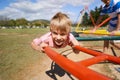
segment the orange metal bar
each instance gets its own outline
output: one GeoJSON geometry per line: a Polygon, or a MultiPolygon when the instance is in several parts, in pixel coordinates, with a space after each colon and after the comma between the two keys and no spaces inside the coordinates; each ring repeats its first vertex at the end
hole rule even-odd
{"type": "Polygon", "coordinates": [[[114,62],[118,64],[120,64],[120,57],[113,56],[105,54],[108,56],[108,60],[114,62]]]}
{"type": "Polygon", "coordinates": [[[90,18],[94,26],[96,26],[96,25],[92,16],[90,12],[90,18]]]}
{"type": "MultiPolygon", "coordinates": [[[[106,19],[96,27],[100,28],[98,27],[100,27],[111,19],[111,17],[109,17],[106,19]]],[[[94,26],[96,26],[95,22],[89,10],[88,11],[90,14],[90,18],[94,26]]]]}
{"type": "Polygon", "coordinates": [[[85,6],[85,9],[87,9],[89,14],[90,14],[90,18],[92,22],[93,25],[95,26],[96,25],[91,13],[88,8],[89,7],[85,6]]]}
{"type": "Polygon", "coordinates": [[[81,80],[112,80],[112,79],[99,73],[89,69],[90,68],[87,68],[84,66],[80,64],[78,66],[78,63],[72,61],[59,54],[53,50],[48,47],[45,47],[45,53],[54,61],[62,68],[76,77],[81,80]]]}
{"type": "Polygon", "coordinates": [[[106,19],[101,23],[96,27],[99,28],[100,27],[111,19],[111,17],[109,17],[106,19]]]}
{"type": "Polygon", "coordinates": [[[109,54],[99,52],[85,48],[84,48],[80,46],[75,46],[73,47],[81,51],[94,56],[102,56],[100,55],[108,56],[108,59],[106,59],[115,63],[120,64],[120,58],[115,56],[107,55],[109,54]]]}
{"type": "Polygon", "coordinates": [[[87,67],[88,66],[95,64],[99,62],[104,61],[108,59],[108,56],[102,55],[103,56],[98,56],[91,58],[78,62],[76,63],[81,64],[87,67]]]}

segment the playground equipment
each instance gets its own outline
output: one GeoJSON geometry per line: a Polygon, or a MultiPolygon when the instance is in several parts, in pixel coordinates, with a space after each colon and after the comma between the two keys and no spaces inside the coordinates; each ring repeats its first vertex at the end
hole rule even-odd
{"type": "Polygon", "coordinates": [[[78,46],[73,47],[81,51],[91,55],[94,56],[96,56],[91,58],[90,58],[86,60],[75,62],[66,58],[63,56],[59,54],[50,48],[49,47],[45,47],[45,53],[57,64],[66,71],[78,78],[78,79],[83,80],[111,80],[113,79],[101,74],[88,68],[87,67],[94,64],[99,63],[99,62],[107,60],[112,62],[115,63],[120,64],[120,58],[113,56],[103,53],[92,50],[79,46],[78,46]]]}
{"type": "Polygon", "coordinates": [[[75,38],[79,41],[94,41],[107,40],[120,40],[120,37],[118,36],[105,36],[93,37],[88,36],[86,37],[82,37],[80,36],[75,38]]]}
{"type": "MultiPolygon", "coordinates": [[[[79,61],[76,62],[69,59],[61,55],[50,48],[49,47],[45,47],[45,53],[58,65],[62,68],[69,73],[73,75],[77,78],[81,80],[111,80],[113,79],[109,77],[95,71],[88,68],[88,66],[90,66],[100,62],[108,60],[109,61],[115,63],[120,64],[120,58],[115,56],[110,55],[103,53],[92,50],[79,46],[75,46],[73,47],[85,53],[89,54],[93,56],[92,58],[89,58],[85,60],[79,61]]],[[[102,37],[95,38],[97,39],[93,38],[95,39],[91,38],[86,38],[86,40],[120,40],[120,33],[116,33],[118,34],[114,34],[117,36],[104,37],[100,38],[102,37]]],[[[102,35],[110,35],[110,33],[109,33],[105,30],[96,30],[96,32],[92,33],[93,34],[102,35]]],[[[91,34],[91,30],[90,32],[90,30],[85,30],[81,31],[78,29],[79,23],[75,30],[76,33],[78,33],[91,34]]],[[[111,19],[110,17],[108,18],[100,24],[99,23],[98,28],[102,26],[105,23],[111,19]]],[[[81,40],[85,41],[85,38],[77,37],[75,38],[80,41],[81,40]]],[[[94,26],[95,26],[94,20],[93,20],[92,16],[90,16],[94,26]]]]}
{"type": "MultiPolygon", "coordinates": [[[[104,30],[96,30],[95,32],[91,32],[91,30],[80,30],[79,27],[80,24],[83,16],[85,12],[86,11],[84,10],[88,10],[90,16],[90,18],[92,22],[93,26],[96,26],[95,22],[89,10],[87,9],[89,8],[86,9],[86,8],[82,10],[79,22],[78,23],[76,28],[75,29],[76,34],[77,33],[90,34],[104,35],[110,35],[110,33],[108,31],[104,30]]],[[[108,18],[103,21],[103,22],[98,25],[97,26],[98,29],[100,27],[111,19],[111,17],[108,17],[108,18]]],[[[120,36],[120,32],[116,32],[118,33],[114,34],[114,36],[120,36]]]]}
{"type": "MultiPolygon", "coordinates": [[[[84,34],[96,34],[96,35],[110,35],[110,33],[107,30],[96,30],[95,32],[91,32],[91,30],[79,30],[79,26],[78,26],[75,28],[75,31],[76,33],[84,33],[84,34]]],[[[112,18],[109,17],[109,18],[105,19],[104,21],[97,26],[97,28],[101,27],[102,25],[109,21],[112,18]]],[[[114,36],[120,36],[120,32],[117,32],[116,34],[114,34],[114,36]]],[[[78,24],[78,25],[80,25],[78,24]]]]}
{"type": "MultiPolygon", "coordinates": [[[[50,70],[46,71],[46,74],[54,80],[57,80],[57,76],[56,75],[60,76],[61,77],[65,75],[66,73],[67,75],[70,79],[70,80],[74,80],[74,78],[71,74],[67,72],[58,65],[53,61],[52,61],[50,70]]],[[[68,54],[63,54],[64,52],[69,51],[72,49],[68,49],[64,51],[61,52],[63,53],[60,53],[61,55],[67,58],[67,56],[72,52],[66,53],[68,54]]]]}
{"type": "MultiPolygon", "coordinates": [[[[78,41],[95,41],[108,40],[120,40],[120,36],[101,36],[95,35],[97,36],[93,35],[86,35],[82,36],[78,34],[80,33],[72,32],[71,32],[78,41]]],[[[104,32],[104,30],[99,30],[99,32],[102,31],[100,32],[104,32]]]]}

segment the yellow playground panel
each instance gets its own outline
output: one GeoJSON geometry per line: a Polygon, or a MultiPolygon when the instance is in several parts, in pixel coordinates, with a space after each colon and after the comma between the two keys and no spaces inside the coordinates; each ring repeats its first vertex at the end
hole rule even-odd
{"type": "MultiPolygon", "coordinates": [[[[90,30],[80,30],[76,28],[75,31],[77,33],[86,34],[90,34],[103,35],[110,35],[110,33],[106,30],[102,29],[104,30],[97,30],[94,32],[93,32],[90,30]]],[[[118,32],[113,35],[115,36],[120,36],[120,32],[118,32]]]]}

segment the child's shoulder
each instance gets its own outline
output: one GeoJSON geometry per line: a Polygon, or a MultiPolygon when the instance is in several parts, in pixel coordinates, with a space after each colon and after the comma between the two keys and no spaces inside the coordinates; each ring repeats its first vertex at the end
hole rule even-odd
{"type": "Polygon", "coordinates": [[[51,37],[51,32],[49,32],[41,36],[41,38],[46,38],[51,37]]]}

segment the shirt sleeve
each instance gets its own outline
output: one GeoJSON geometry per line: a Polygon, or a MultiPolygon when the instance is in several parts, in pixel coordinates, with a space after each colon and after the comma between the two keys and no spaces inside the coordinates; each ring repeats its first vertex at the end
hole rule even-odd
{"type": "Polygon", "coordinates": [[[70,33],[69,38],[69,44],[67,45],[72,46],[73,46],[73,43],[72,42],[77,39],[73,36],[74,35],[70,33]]]}
{"type": "Polygon", "coordinates": [[[69,37],[70,35],[69,39],[70,37],[70,41],[77,39],[73,36],[74,35],[70,33],[69,37]]]}
{"type": "Polygon", "coordinates": [[[42,42],[46,42],[48,39],[50,35],[50,33],[46,33],[46,34],[42,36],[40,38],[36,38],[32,41],[37,45],[38,45],[42,42]]]}

